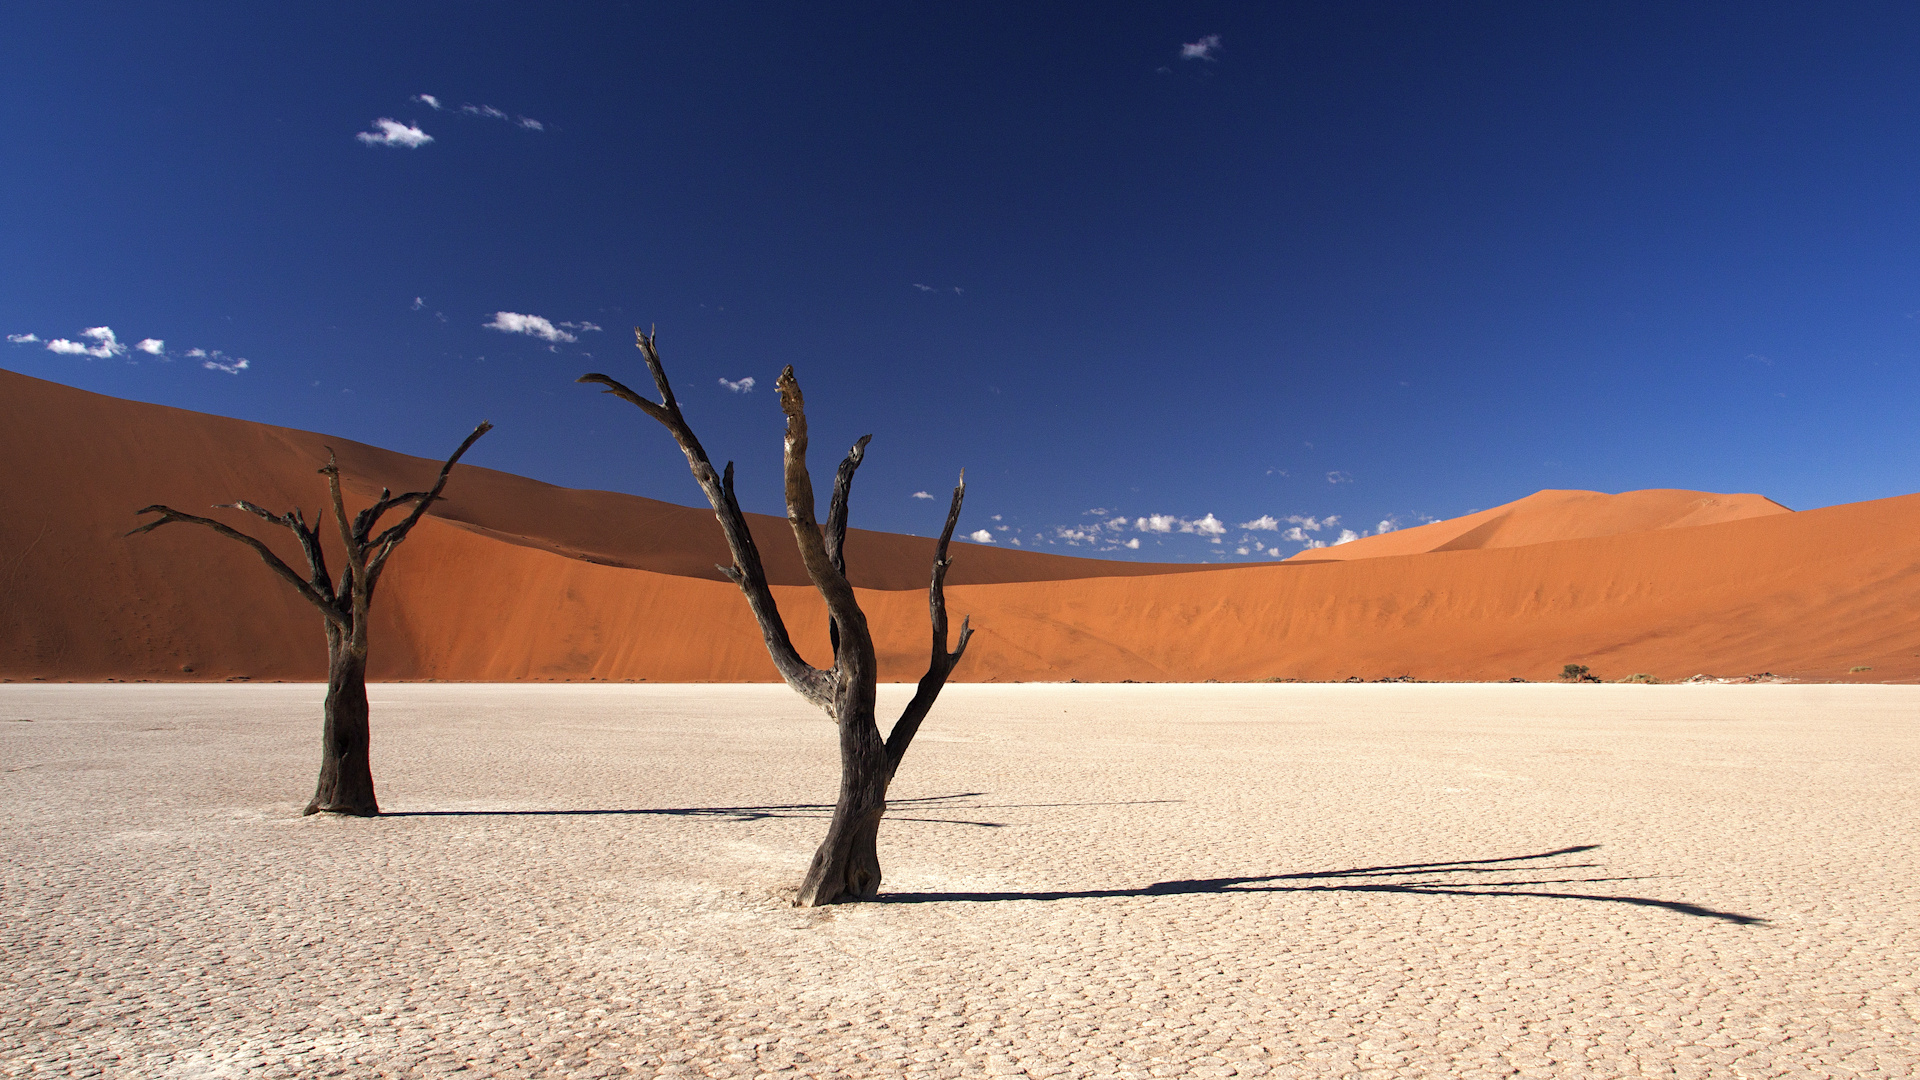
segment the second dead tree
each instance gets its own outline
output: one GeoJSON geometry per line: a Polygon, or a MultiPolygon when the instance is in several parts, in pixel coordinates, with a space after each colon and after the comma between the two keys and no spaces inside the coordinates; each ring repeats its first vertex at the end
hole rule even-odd
{"type": "Polygon", "coordinates": [[[955,649],[948,651],[948,623],[943,590],[950,541],[964,498],[964,472],[954,494],[932,565],[929,601],[932,629],[931,660],[915,694],[884,740],[876,722],[877,660],[872,636],[845,572],[843,552],[850,485],[871,436],[860,437],[838,468],[825,529],[816,521],[814,491],[805,461],[808,437],[802,394],[789,365],[776,382],[785,418],[784,474],[787,515],[809,579],[826,601],[834,656],[833,666],[825,671],[809,665],[797,652],[777,608],[754,541],[734,493],[732,462],[717,472],[681,413],[658,355],[653,334],[636,329],[637,343],[662,399],[657,404],[604,374],[587,374],[577,381],[600,384],[665,426],[678,443],[723,529],[734,564],[718,568],[743,591],[776,667],[788,685],[837,721],[842,781],[827,836],[816,852],[794,903],[809,907],[875,897],[882,881],[876,835],[886,808],[886,792],[908,747],[973,634],[964,619],[955,649]]]}
{"type": "Polygon", "coordinates": [[[365,680],[368,657],[368,615],[372,598],[388,559],[440,495],[456,462],[493,425],[482,421],[444,463],[431,489],[397,495],[384,488],[379,499],[348,521],[337,462],[330,450],[327,465],[318,471],[327,477],[332,511],[348,562],[337,583],[328,569],[319,534],[321,523],[309,526],[298,508],[277,515],[243,499],[216,507],[237,509],[293,531],[308,562],[309,576],[304,579],[259,540],[218,521],[155,504],[137,512],[161,516],[127,534],[145,533],[174,522],[195,523],[251,547],[270,568],[322,613],[328,650],[328,689],[324,707],[322,762],[315,793],[303,812],[309,815],[324,812],[371,817],[380,814],[370,770],[370,726],[365,680]],[[377,533],[379,520],[389,511],[412,504],[405,518],[377,533]]]}

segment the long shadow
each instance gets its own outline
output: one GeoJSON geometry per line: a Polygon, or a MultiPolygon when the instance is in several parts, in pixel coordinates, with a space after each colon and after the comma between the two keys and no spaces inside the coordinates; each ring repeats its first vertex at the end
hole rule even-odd
{"type": "MultiPolygon", "coordinates": [[[[597,816],[670,816],[721,819],[740,823],[779,818],[830,818],[833,804],[774,804],[758,806],[531,810],[437,810],[384,812],[382,817],[574,817],[597,816]]],[[[981,796],[980,791],[947,795],[890,800],[889,807],[939,809],[955,800],[981,796]]],[[[887,821],[949,824],[991,828],[1004,827],[1006,823],[888,814],[887,821]]]]}
{"type": "Polygon", "coordinates": [[[1441,896],[1511,896],[1610,903],[1657,908],[1685,915],[1722,920],[1740,925],[1765,924],[1764,919],[1687,903],[1638,896],[1542,890],[1541,886],[1610,883],[1641,878],[1584,876],[1522,880],[1477,879],[1471,875],[1597,869],[1598,863],[1539,864],[1545,860],[1597,850],[1600,845],[1580,845],[1516,857],[1389,865],[1287,874],[1166,881],[1140,888],[1017,892],[883,893],[875,903],[971,903],[1027,900],[1048,901],[1239,893],[1286,893],[1309,892],[1381,893],[1441,896]],[[1339,881],[1335,884],[1307,884],[1321,881],[1339,881]]]}
{"type": "MultiPolygon", "coordinates": [[[[505,817],[634,816],[664,816],[705,817],[737,822],[747,822],[776,818],[828,818],[834,809],[833,804],[773,804],[760,806],[535,810],[435,810],[382,812],[382,817],[505,817]]],[[[987,793],[967,792],[948,795],[889,800],[886,821],[949,824],[991,828],[1005,827],[1008,823],[910,816],[890,812],[896,809],[979,809],[1145,805],[1181,802],[1167,799],[1035,804],[955,804],[953,800],[981,797],[987,793]]]]}

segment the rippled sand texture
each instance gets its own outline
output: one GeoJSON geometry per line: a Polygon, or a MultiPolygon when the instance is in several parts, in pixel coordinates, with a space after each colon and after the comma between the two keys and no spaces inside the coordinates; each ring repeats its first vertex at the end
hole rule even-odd
{"type": "Polygon", "coordinates": [[[0,1074],[146,1077],[481,1076],[1901,1076],[1919,1072],[1920,899],[1914,686],[958,686],[949,689],[903,768],[881,842],[888,902],[802,912],[787,906],[836,786],[833,729],[780,686],[379,686],[372,689],[382,820],[300,819],[316,766],[319,686],[0,687],[0,829],[6,855],[0,919],[0,1074]]]}

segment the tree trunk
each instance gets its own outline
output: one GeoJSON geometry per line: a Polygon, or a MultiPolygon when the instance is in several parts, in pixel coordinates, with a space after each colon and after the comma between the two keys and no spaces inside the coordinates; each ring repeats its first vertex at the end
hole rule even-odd
{"type": "Polygon", "coordinates": [[[361,816],[376,816],[380,813],[371,776],[369,753],[370,741],[369,708],[365,685],[366,653],[352,648],[346,637],[329,626],[329,683],[324,709],[322,760],[315,794],[303,813],[308,815],[324,812],[361,816]]]}
{"type": "Polygon", "coordinates": [[[840,733],[841,787],[827,836],[817,850],[796,899],[796,906],[811,907],[839,902],[871,899],[877,895],[883,878],[877,852],[877,832],[886,809],[886,794],[892,776],[886,746],[879,736],[875,718],[873,685],[869,681],[865,687],[843,685],[836,714],[840,733]]]}

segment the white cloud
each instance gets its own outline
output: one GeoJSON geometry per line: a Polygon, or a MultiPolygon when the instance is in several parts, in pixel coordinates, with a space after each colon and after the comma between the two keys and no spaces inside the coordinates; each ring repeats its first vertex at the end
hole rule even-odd
{"type": "Polygon", "coordinates": [[[996,521],[1003,521],[1003,515],[999,514],[991,515],[991,520],[996,521]]]}
{"type": "Polygon", "coordinates": [[[204,349],[198,348],[192,348],[187,351],[186,356],[190,358],[205,358],[208,354],[204,349]]]}
{"type": "Polygon", "coordinates": [[[96,358],[105,358],[124,355],[129,351],[129,346],[119,341],[111,327],[102,326],[84,329],[79,336],[90,341],[91,345],[60,338],[47,342],[46,349],[64,355],[84,355],[96,358]]]}
{"type": "Polygon", "coordinates": [[[411,306],[411,310],[417,311],[424,309],[424,298],[417,296],[413,300],[411,306]]]}
{"type": "Polygon", "coordinates": [[[504,120],[508,119],[507,113],[490,105],[477,106],[470,104],[464,104],[461,108],[462,112],[466,114],[504,120]]]}
{"type": "Polygon", "coordinates": [[[1181,523],[1177,518],[1167,515],[1154,514],[1136,519],[1135,526],[1138,531],[1164,533],[1170,532],[1181,523]]]}
{"type": "MultiPolygon", "coordinates": [[[[206,357],[202,365],[205,369],[222,371],[229,374],[236,374],[250,367],[249,361],[244,358],[231,358],[226,356],[219,350],[213,350],[210,354],[202,353],[206,357]]],[[[200,349],[192,352],[199,353],[200,349]]]]}
{"type": "Polygon", "coordinates": [[[1251,521],[1241,523],[1238,527],[1242,529],[1264,531],[1279,531],[1279,521],[1270,515],[1264,515],[1251,521]]]}
{"type": "Polygon", "coordinates": [[[1245,546],[1240,546],[1235,549],[1235,553],[1241,556],[1245,556],[1250,554],[1249,548],[1245,546]]]}
{"type": "Polygon", "coordinates": [[[1327,546],[1326,542],[1321,540],[1307,540],[1305,544],[1305,549],[1308,550],[1323,548],[1327,546]]]}
{"type": "Polygon", "coordinates": [[[979,543],[994,543],[994,538],[990,532],[985,529],[980,529],[968,535],[968,539],[972,540],[979,543]]]}
{"type": "Polygon", "coordinates": [[[7,340],[12,343],[18,344],[36,343],[42,341],[34,334],[30,332],[22,334],[11,334],[7,335],[7,340]]]}
{"type": "Polygon", "coordinates": [[[1056,528],[1056,537],[1074,545],[1096,542],[1099,538],[1099,527],[1095,526],[1088,529],[1081,529],[1061,526],[1056,528]]]}
{"type": "MultiPolygon", "coordinates": [[[[1226,525],[1209,512],[1204,518],[1191,523],[1192,530],[1203,535],[1217,537],[1225,533],[1226,525]]],[[[1183,528],[1183,532],[1188,530],[1183,528]]]]}
{"type": "Polygon", "coordinates": [[[1337,546],[1350,543],[1360,538],[1359,534],[1350,529],[1343,529],[1337,538],[1332,542],[1333,546],[1337,546]]]}
{"type": "Polygon", "coordinates": [[[723,377],[718,380],[720,385],[735,393],[747,393],[752,391],[755,385],[755,379],[749,375],[738,380],[729,381],[723,377]]]}
{"type": "Polygon", "coordinates": [[[1326,475],[1328,483],[1332,484],[1349,483],[1353,481],[1351,475],[1343,471],[1334,470],[1336,471],[1329,471],[1326,475]]]}
{"type": "Polygon", "coordinates": [[[523,128],[537,131],[544,130],[544,124],[541,122],[532,118],[524,116],[518,116],[515,121],[517,125],[523,128]]]}
{"type": "Polygon", "coordinates": [[[1118,516],[1106,521],[1106,527],[1114,529],[1124,529],[1128,523],[1128,519],[1124,516],[1118,516]]]}
{"type": "Polygon", "coordinates": [[[586,332],[598,332],[602,331],[602,327],[589,321],[583,320],[579,322],[563,322],[558,325],[566,328],[586,332]]]}
{"type": "Polygon", "coordinates": [[[934,496],[930,492],[922,490],[914,492],[910,497],[915,499],[934,500],[934,496]]]}
{"type": "Polygon", "coordinates": [[[1022,546],[1020,539],[1017,537],[1010,537],[1008,542],[1016,546],[1022,546]]]}
{"type": "Polygon", "coordinates": [[[1378,523],[1375,531],[1375,535],[1382,535],[1394,531],[1398,528],[1398,523],[1390,518],[1378,523]]]}
{"type": "Polygon", "coordinates": [[[411,101],[422,103],[437,111],[442,110],[443,106],[435,95],[422,93],[414,96],[411,101]]]}
{"type": "Polygon", "coordinates": [[[1215,61],[1214,53],[1220,49],[1222,43],[1221,36],[1217,34],[1209,34],[1194,42],[1181,45],[1181,59],[1194,60],[1215,61]]]}
{"type": "Polygon", "coordinates": [[[156,338],[145,338],[135,344],[133,348],[149,355],[160,356],[164,355],[164,341],[156,338]]]}
{"type": "Polygon", "coordinates": [[[502,311],[497,311],[492,321],[482,324],[484,328],[489,328],[505,332],[526,334],[551,342],[574,342],[578,340],[576,336],[557,327],[545,317],[502,311]]]}
{"type": "Polygon", "coordinates": [[[355,137],[368,146],[380,145],[416,148],[434,140],[417,126],[410,126],[388,118],[380,118],[374,122],[379,131],[357,133],[355,137]]]}
{"type": "Polygon", "coordinates": [[[923,292],[932,292],[937,291],[935,288],[919,283],[913,283],[911,287],[923,292]]]}
{"type": "Polygon", "coordinates": [[[1140,539],[1136,537],[1129,540],[1121,546],[1134,550],[1138,550],[1141,545],[1140,539]]]}

